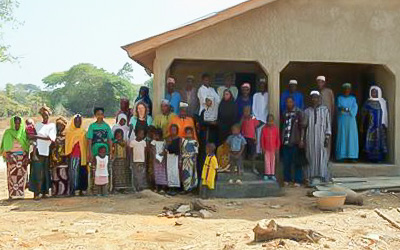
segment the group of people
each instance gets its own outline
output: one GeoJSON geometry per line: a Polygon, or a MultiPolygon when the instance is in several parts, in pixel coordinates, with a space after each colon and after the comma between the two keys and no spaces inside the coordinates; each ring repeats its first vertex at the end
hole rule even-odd
{"type": "MultiPolygon", "coordinates": [[[[94,109],[95,120],[86,131],[82,125],[83,117],[77,113],[69,123],[64,117],[58,117],[55,123],[50,123],[51,109],[45,106],[39,110],[43,121],[35,123],[31,118],[26,121],[17,116],[11,118],[10,127],[3,135],[0,151],[7,164],[9,198],[23,198],[25,187],[32,191],[36,200],[50,195],[63,196],[91,194],[106,195],[110,192],[138,191],[149,188],[172,195],[181,192],[191,192],[200,188],[200,193],[206,198],[215,187],[217,172],[234,172],[236,177],[229,180],[231,184],[242,184],[243,162],[244,157],[251,161],[253,173],[259,174],[255,164],[256,156],[264,155],[264,180],[275,181],[275,165],[276,154],[280,149],[284,172],[284,183],[299,186],[305,182],[313,184],[329,180],[328,164],[332,137],[332,123],[335,117],[337,121],[336,146],[336,159],[341,160],[358,158],[357,100],[351,93],[351,84],[343,84],[343,94],[335,98],[332,90],[326,87],[325,77],[320,76],[316,78],[318,90],[310,92],[312,106],[305,108],[303,95],[297,91],[297,80],[290,80],[288,90],[281,94],[280,128],[268,108],[267,82],[265,78],[258,79],[255,93],[251,95],[251,83],[243,82],[238,89],[233,83],[233,77],[228,75],[223,86],[214,89],[211,85],[211,77],[207,74],[202,74],[200,87],[196,88],[194,76],[188,76],[185,88],[180,92],[176,91],[176,81],[174,77],[167,78],[165,99],[161,101],[160,113],[153,116],[153,107],[148,88],[142,87],[132,109],[128,99],[120,99],[120,110],[116,116],[115,125],[109,126],[104,120],[104,108],[100,107],[94,109]],[[28,164],[31,171],[28,178],[28,164]]],[[[371,161],[382,161],[386,153],[387,105],[378,86],[370,88],[370,97],[362,109],[362,131],[366,132],[365,151],[371,161]]]]}

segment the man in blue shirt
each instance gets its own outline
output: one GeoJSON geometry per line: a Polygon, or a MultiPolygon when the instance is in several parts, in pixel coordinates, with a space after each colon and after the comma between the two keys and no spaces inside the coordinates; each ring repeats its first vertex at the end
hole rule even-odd
{"type": "Polygon", "coordinates": [[[280,104],[280,112],[282,113],[286,111],[286,100],[288,97],[292,97],[293,101],[294,99],[295,106],[301,110],[304,110],[304,99],[303,95],[299,92],[297,90],[297,84],[298,84],[297,80],[290,80],[289,85],[289,89],[284,91],[281,95],[280,104]]]}
{"type": "Polygon", "coordinates": [[[168,77],[166,87],[167,87],[167,91],[165,95],[165,99],[166,99],[169,101],[174,113],[177,114],[179,114],[179,104],[181,100],[181,96],[180,96],[179,92],[175,91],[175,78],[173,77],[168,77]]]}

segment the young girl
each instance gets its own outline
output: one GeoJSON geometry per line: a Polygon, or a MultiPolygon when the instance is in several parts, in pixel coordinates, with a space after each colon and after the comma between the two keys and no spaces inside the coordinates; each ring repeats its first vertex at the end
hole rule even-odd
{"type": "Polygon", "coordinates": [[[128,189],[132,187],[131,180],[131,171],[129,168],[127,157],[127,142],[126,144],[124,133],[122,129],[116,129],[114,135],[115,140],[113,144],[113,151],[114,159],[112,163],[112,169],[113,171],[112,176],[113,190],[122,191],[128,189]]]}
{"type": "Polygon", "coordinates": [[[162,129],[156,129],[155,133],[154,134],[154,140],[151,141],[151,150],[153,155],[153,159],[154,179],[155,183],[157,192],[159,192],[163,190],[168,184],[167,180],[166,167],[165,163],[166,163],[164,155],[165,155],[166,143],[163,139],[163,134],[162,129]]]}
{"type": "Polygon", "coordinates": [[[132,168],[134,179],[134,184],[137,191],[141,191],[147,188],[148,188],[147,178],[146,159],[146,147],[147,145],[145,140],[145,130],[139,128],[136,132],[136,138],[130,142],[130,147],[132,148],[133,156],[133,164],[132,168]]]}
{"type": "Polygon", "coordinates": [[[215,155],[215,144],[211,143],[208,143],[206,147],[207,156],[205,161],[204,164],[202,174],[202,182],[201,197],[204,198],[209,198],[210,196],[210,190],[214,190],[215,188],[215,183],[216,175],[218,167],[218,163],[217,159],[215,155]]]}
{"type": "Polygon", "coordinates": [[[280,144],[279,134],[279,130],[274,124],[274,117],[271,113],[267,117],[267,123],[262,130],[261,139],[261,145],[264,155],[264,162],[265,166],[264,179],[267,180],[271,180],[276,181],[275,172],[275,153],[279,150],[280,144]]]}
{"type": "Polygon", "coordinates": [[[170,127],[170,135],[167,140],[167,149],[168,153],[167,158],[167,174],[168,186],[170,189],[169,194],[171,195],[175,195],[176,193],[176,189],[181,187],[180,186],[180,179],[179,166],[180,146],[181,139],[178,135],[179,130],[177,124],[172,124],[170,127]]]}
{"type": "Polygon", "coordinates": [[[260,123],[256,118],[251,115],[251,106],[245,106],[243,112],[243,116],[241,122],[241,131],[246,140],[246,156],[248,160],[251,160],[252,164],[252,170],[255,174],[259,174],[257,170],[255,165],[256,149],[257,142],[256,137],[256,132],[257,128],[260,124],[260,123]]]}
{"type": "Polygon", "coordinates": [[[186,137],[182,141],[181,149],[182,157],[182,175],[183,181],[182,179],[183,187],[184,191],[188,192],[192,190],[197,187],[198,180],[197,175],[197,159],[199,144],[194,138],[194,132],[192,127],[186,127],[185,130],[186,137]]]}
{"type": "Polygon", "coordinates": [[[94,183],[98,192],[98,196],[107,196],[108,194],[108,182],[109,182],[108,178],[109,174],[108,167],[109,161],[109,157],[107,154],[107,150],[106,146],[100,146],[98,149],[98,154],[95,158],[95,179],[94,183]]]}

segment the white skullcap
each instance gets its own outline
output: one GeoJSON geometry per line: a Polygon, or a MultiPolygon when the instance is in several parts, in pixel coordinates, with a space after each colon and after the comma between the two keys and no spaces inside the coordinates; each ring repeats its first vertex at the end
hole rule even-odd
{"type": "Polygon", "coordinates": [[[187,108],[189,105],[188,104],[184,102],[180,102],[179,107],[182,108],[187,108]]]}
{"type": "Polygon", "coordinates": [[[297,85],[298,84],[297,80],[291,80],[290,79],[289,84],[297,85]]]}
{"type": "Polygon", "coordinates": [[[170,101],[166,99],[162,99],[161,102],[161,104],[168,105],[170,105],[170,101]]]}
{"type": "Polygon", "coordinates": [[[315,79],[318,80],[326,81],[326,80],[325,76],[319,76],[315,79]]]}
{"type": "Polygon", "coordinates": [[[316,95],[320,96],[320,92],[318,91],[311,91],[310,96],[315,95],[316,95]]]}

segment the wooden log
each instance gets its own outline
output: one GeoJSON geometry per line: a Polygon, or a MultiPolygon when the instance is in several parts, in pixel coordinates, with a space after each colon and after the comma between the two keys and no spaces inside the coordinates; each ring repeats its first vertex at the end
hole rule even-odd
{"type": "Polygon", "coordinates": [[[324,236],[319,233],[312,230],[298,228],[290,226],[284,226],[278,225],[274,220],[270,220],[268,224],[265,219],[257,224],[257,226],[252,230],[255,234],[254,242],[259,242],[268,241],[276,239],[289,239],[297,241],[303,241],[316,243],[324,236]]]}
{"type": "Polygon", "coordinates": [[[389,217],[381,212],[379,209],[375,209],[374,211],[382,218],[387,221],[394,227],[398,229],[400,229],[400,225],[389,217]]]}

